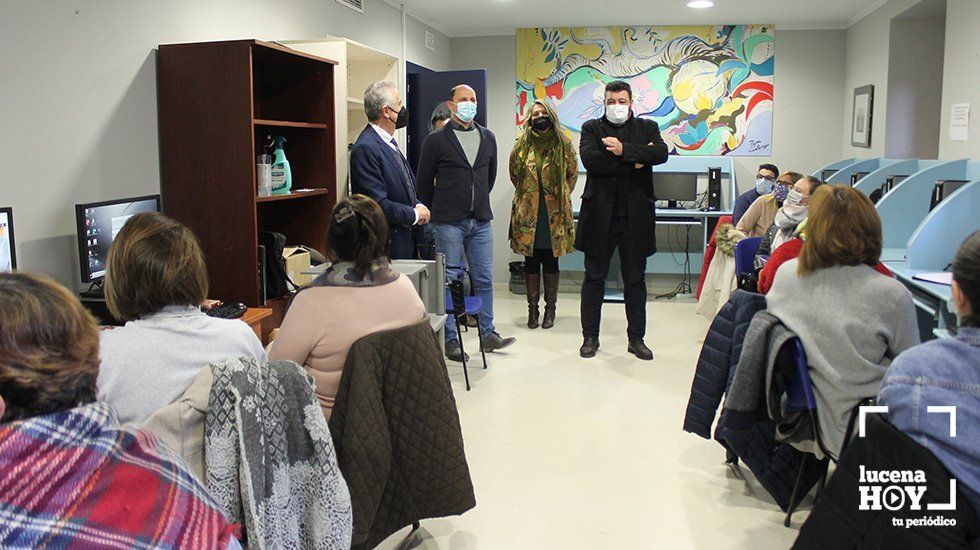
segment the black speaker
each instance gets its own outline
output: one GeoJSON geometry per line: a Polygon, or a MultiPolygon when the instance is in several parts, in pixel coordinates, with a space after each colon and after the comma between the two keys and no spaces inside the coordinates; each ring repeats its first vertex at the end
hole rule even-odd
{"type": "Polygon", "coordinates": [[[707,211],[721,211],[722,180],[722,171],[720,167],[710,167],[708,170],[708,190],[707,211]]]}

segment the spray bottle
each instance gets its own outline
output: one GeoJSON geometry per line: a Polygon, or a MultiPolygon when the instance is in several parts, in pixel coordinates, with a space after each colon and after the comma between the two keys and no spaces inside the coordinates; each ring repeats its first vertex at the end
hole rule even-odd
{"type": "Polygon", "coordinates": [[[274,157],[271,172],[271,177],[272,195],[282,195],[290,193],[292,185],[291,170],[289,161],[286,158],[283,147],[286,140],[284,136],[280,135],[273,136],[274,148],[274,157]]]}

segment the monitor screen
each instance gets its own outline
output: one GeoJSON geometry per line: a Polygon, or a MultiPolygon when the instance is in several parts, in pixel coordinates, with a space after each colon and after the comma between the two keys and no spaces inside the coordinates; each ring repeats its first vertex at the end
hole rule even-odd
{"type": "Polygon", "coordinates": [[[868,172],[856,172],[851,174],[851,186],[856,185],[858,182],[869,174],[868,172]]]}
{"type": "Polygon", "coordinates": [[[886,190],[890,191],[897,185],[909,177],[908,175],[891,175],[886,180],[886,190]]]}
{"type": "Polygon", "coordinates": [[[823,170],[821,173],[821,181],[826,182],[828,182],[831,177],[839,171],[835,169],[831,169],[829,170],[823,170]]]}
{"type": "Polygon", "coordinates": [[[16,259],[12,210],[10,207],[4,207],[0,209],[0,272],[9,272],[16,269],[16,259]]]}
{"type": "Polygon", "coordinates": [[[114,239],[129,218],[139,213],[160,212],[160,199],[157,195],[96,203],[76,205],[76,218],[82,282],[90,282],[103,278],[105,274],[107,254],[114,239]]]}
{"type": "Polygon", "coordinates": [[[656,200],[665,201],[695,201],[697,198],[697,173],[682,173],[654,172],[654,191],[656,200]]]}

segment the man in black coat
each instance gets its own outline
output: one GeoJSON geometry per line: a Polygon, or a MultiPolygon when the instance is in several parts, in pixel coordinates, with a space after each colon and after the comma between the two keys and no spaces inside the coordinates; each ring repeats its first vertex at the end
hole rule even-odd
{"type": "Polygon", "coordinates": [[[656,252],[653,178],[651,167],[667,162],[668,152],[655,121],[634,117],[631,111],[632,95],[630,86],[621,80],[607,84],[605,91],[605,117],[584,123],[581,134],[580,155],[588,174],[578,222],[575,248],[585,253],[585,280],[582,287],[581,316],[584,340],[579,354],[584,358],[594,357],[599,346],[599,328],[606,281],[612,254],[618,247],[624,284],[627,320],[628,351],[643,360],[653,360],[653,353],[643,342],[646,326],[646,298],[645,272],[647,258],[656,252]]]}

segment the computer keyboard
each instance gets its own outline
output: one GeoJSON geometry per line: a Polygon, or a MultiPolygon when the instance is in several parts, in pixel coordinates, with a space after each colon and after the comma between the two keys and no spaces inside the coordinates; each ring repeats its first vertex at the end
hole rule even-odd
{"type": "Polygon", "coordinates": [[[232,303],[228,304],[223,303],[204,311],[208,316],[225,319],[237,319],[243,316],[248,307],[241,303],[232,303]]]}

